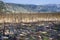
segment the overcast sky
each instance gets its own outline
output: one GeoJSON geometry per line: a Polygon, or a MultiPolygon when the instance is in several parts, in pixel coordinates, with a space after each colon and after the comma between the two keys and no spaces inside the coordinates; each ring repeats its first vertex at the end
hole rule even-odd
{"type": "Polygon", "coordinates": [[[47,4],[60,4],[60,0],[3,0],[4,2],[11,3],[23,4],[34,4],[39,5],[44,4],[42,5],[47,4]]]}

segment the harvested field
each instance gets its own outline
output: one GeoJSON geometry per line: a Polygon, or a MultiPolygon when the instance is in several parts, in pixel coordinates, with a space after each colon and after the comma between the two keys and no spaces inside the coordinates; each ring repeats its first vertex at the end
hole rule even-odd
{"type": "Polygon", "coordinates": [[[28,13],[30,14],[26,13],[18,13],[16,14],[0,14],[0,23],[6,22],[13,23],[26,22],[32,22],[45,21],[60,21],[60,13],[28,13]]]}

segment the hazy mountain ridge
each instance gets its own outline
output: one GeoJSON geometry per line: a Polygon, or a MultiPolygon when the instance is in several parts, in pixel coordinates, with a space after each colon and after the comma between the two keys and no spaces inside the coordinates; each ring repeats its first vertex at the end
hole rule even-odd
{"type": "Polygon", "coordinates": [[[49,12],[47,13],[52,12],[60,12],[60,4],[53,4],[41,5],[35,5],[29,4],[31,5],[23,4],[18,4],[10,3],[6,3],[6,6],[7,10],[5,11],[10,12],[23,13],[33,13],[38,12],[36,13],[44,12],[42,13],[49,12]]]}

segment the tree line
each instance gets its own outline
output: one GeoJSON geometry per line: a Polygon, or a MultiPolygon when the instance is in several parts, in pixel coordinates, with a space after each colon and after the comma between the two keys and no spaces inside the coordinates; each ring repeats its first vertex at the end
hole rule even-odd
{"type": "Polygon", "coordinates": [[[1,0],[0,1],[0,13],[2,13],[5,9],[5,3],[1,0]]]}

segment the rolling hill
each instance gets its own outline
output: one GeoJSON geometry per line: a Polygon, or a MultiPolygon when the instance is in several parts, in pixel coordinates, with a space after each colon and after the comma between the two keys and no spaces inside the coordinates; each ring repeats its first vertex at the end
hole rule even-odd
{"type": "Polygon", "coordinates": [[[6,12],[10,12],[17,13],[47,13],[56,12],[60,12],[60,4],[51,4],[43,5],[39,5],[27,4],[17,4],[11,3],[7,3],[5,4],[6,8],[6,12]]]}

